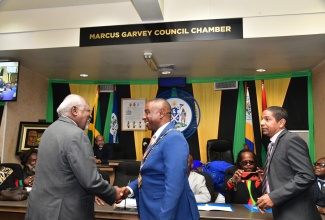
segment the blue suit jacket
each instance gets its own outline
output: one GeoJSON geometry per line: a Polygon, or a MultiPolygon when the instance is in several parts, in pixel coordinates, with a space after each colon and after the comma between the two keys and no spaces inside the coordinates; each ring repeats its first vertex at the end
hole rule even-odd
{"type": "MultiPolygon", "coordinates": [[[[190,188],[187,173],[187,165],[189,150],[188,144],[181,132],[173,129],[165,136],[161,139],[148,156],[140,172],[142,176],[142,184],[139,190],[138,187],[138,180],[131,182],[129,186],[132,188],[137,199],[138,211],[140,219],[161,219],[165,220],[170,219],[199,219],[199,214],[194,195],[190,188]]],[[[157,139],[166,132],[175,126],[170,122],[157,139]]]]}

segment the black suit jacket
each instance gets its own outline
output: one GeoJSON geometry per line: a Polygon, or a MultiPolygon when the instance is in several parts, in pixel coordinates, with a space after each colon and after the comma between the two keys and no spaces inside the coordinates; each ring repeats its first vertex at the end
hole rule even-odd
{"type": "Polygon", "coordinates": [[[268,175],[269,184],[271,192],[268,194],[270,198],[275,204],[272,209],[273,216],[275,220],[295,220],[306,219],[320,220],[321,218],[315,206],[311,188],[316,179],[306,142],[300,137],[284,129],[278,136],[274,146],[271,158],[268,175]]]}
{"type": "Polygon", "coordinates": [[[315,204],[321,207],[325,207],[325,194],[322,193],[318,185],[318,184],[317,180],[313,185],[312,187],[313,191],[314,198],[315,204]]]}
{"type": "Polygon", "coordinates": [[[113,159],[113,153],[114,155],[113,148],[113,147],[108,144],[104,144],[103,148],[100,150],[98,146],[96,144],[93,148],[94,154],[98,160],[99,158],[103,164],[106,163],[104,164],[108,163],[108,161],[113,159]]]}

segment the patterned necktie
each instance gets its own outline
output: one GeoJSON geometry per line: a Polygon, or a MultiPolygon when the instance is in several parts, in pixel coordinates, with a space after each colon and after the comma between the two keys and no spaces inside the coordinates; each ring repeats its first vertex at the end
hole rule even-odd
{"type": "Polygon", "coordinates": [[[320,189],[323,194],[325,194],[325,185],[324,187],[325,182],[320,180],[317,181],[320,183],[320,189]]]}
{"type": "Polygon", "coordinates": [[[151,146],[154,142],[156,138],[156,136],[153,136],[150,141],[148,146],[143,156],[143,158],[145,158],[149,151],[149,148],[150,150],[152,146],[151,146]]]}
{"type": "Polygon", "coordinates": [[[268,194],[270,192],[268,178],[268,173],[269,169],[270,159],[273,149],[274,143],[272,142],[270,142],[268,146],[267,157],[265,162],[264,175],[262,185],[262,190],[263,194],[268,194]]]}

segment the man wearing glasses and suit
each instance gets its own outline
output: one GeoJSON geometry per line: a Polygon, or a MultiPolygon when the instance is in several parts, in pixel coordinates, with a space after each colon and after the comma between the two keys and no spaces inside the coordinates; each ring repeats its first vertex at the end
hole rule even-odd
{"type": "Polygon", "coordinates": [[[315,203],[319,213],[324,215],[325,213],[325,157],[323,157],[319,159],[314,163],[314,171],[317,178],[317,181],[314,183],[312,188],[313,188],[315,203]]]}

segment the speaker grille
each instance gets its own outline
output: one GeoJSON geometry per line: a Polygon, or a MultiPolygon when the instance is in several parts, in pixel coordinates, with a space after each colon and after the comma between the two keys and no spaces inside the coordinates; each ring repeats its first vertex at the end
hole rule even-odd
{"type": "Polygon", "coordinates": [[[232,81],[228,82],[214,82],[214,90],[224,90],[237,89],[238,87],[238,82],[236,81],[232,81]]]}
{"type": "Polygon", "coordinates": [[[113,84],[106,84],[104,85],[99,85],[100,89],[100,93],[107,93],[114,92],[115,90],[115,85],[113,84]]]}

